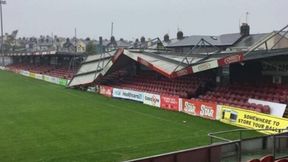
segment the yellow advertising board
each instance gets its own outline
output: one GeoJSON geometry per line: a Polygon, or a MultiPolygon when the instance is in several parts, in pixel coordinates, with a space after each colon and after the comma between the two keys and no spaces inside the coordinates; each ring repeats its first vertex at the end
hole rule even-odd
{"type": "MultiPolygon", "coordinates": [[[[282,118],[252,111],[237,108],[228,106],[221,106],[221,118],[220,120],[221,122],[233,125],[250,129],[287,129],[288,127],[288,119],[282,118]]],[[[282,132],[284,131],[274,130],[267,130],[263,131],[259,131],[266,134],[273,134],[282,132]]]]}
{"type": "Polygon", "coordinates": [[[30,72],[29,76],[32,78],[36,78],[35,75],[35,73],[30,72]]]}

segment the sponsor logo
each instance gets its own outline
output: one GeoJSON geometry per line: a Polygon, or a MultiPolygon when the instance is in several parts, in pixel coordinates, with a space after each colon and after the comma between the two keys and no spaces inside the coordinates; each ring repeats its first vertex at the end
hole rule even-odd
{"type": "MultiPolygon", "coordinates": [[[[101,85],[100,90],[100,94],[104,94],[103,95],[111,97],[112,95],[112,91],[113,89],[110,87],[102,87],[101,85]]],[[[114,95],[113,93],[114,96],[119,96],[120,95],[120,91],[118,90],[114,90],[114,95]]]]}
{"type": "Polygon", "coordinates": [[[177,76],[181,76],[185,75],[189,73],[187,69],[182,69],[184,70],[181,70],[177,72],[176,73],[177,76]]]}
{"type": "Polygon", "coordinates": [[[155,95],[151,96],[153,97],[145,96],[145,100],[148,101],[149,101],[153,104],[152,105],[156,106],[155,105],[161,101],[155,96],[155,95]]]}
{"type": "Polygon", "coordinates": [[[234,56],[230,56],[224,59],[224,63],[227,64],[231,64],[232,63],[241,61],[241,55],[232,55],[234,56]]]}
{"type": "Polygon", "coordinates": [[[163,97],[163,98],[165,102],[174,104],[178,102],[173,98],[167,97],[163,97]]]}
{"type": "Polygon", "coordinates": [[[205,105],[201,105],[200,112],[200,116],[207,116],[213,118],[214,114],[214,110],[210,107],[205,105]]]}
{"type": "Polygon", "coordinates": [[[105,93],[105,94],[110,95],[112,94],[110,93],[112,93],[110,89],[107,89],[105,93]]]}
{"type": "Polygon", "coordinates": [[[175,111],[179,111],[179,99],[178,97],[168,96],[170,97],[166,96],[161,96],[161,101],[160,105],[161,103],[160,107],[166,109],[170,109],[175,111]]]}
{"type": "Polygon", "coordinates": [[[140,99],[141,101],[142,97],[142,94],[134,94],[130,92],[123,92],[123,96],[125,96],[131,98],[140,99]]]}
{"type": "Polygon", "coordinates": [[[184,109],[184,111],[190,114],[195,115],[196,114],[195,109],[196,109],[195,105],[189,102],[185,102],[184,109]]]}
{"type": "Polygon", "coordinates": [[[202,64],[197,66],[199,67],[197,67],[199,71],[203,71],[208,69],[212,67],[211,66],[210,63],[206,63],[202,64]]]}
{"type": "Polygon", "coordinates": [[[152,97],[152,103],[155,105],[158,101],[159,103],[159,98],[158,100],[154,94],[152,97]]]}
{"type": "Polygon", "coordinates": [[[117,90],[115,90],[115,95],[121,96],[119,95],[121,95],[121,91],[117,90]]]}

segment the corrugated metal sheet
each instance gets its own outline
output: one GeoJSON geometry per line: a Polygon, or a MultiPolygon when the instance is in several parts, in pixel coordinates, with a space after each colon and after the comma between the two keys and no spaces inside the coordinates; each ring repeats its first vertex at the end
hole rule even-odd
{"type": "Polygon", "coordinates": [[[102,54],[102,56],[101,55],[99,54],[95,55],[91,55],[87,57],[84,63],[87,62],[94,61],[100,59],[102,57],[103,60],[103,58],[108,58],[114,55],[114,53],[110,53],[112,52],[108,53],[102,54]]]}
{"type": "Polygon", "coordinates": [[[70,87],[78,85],[85,84],[93,82],[96,78],[108,64],[111,66],[113,66],[108,63],[111,62],[111,61],[112,56],[115,54],[115,51],[113,52],[114,51],[100,55],[100,54],[95,55],[91,55],[86,58],[86,59],[82,64],[76,75],[74,76],[69,84],[70,87]],[[92,72],[94,73],[91,73],[92,72]]]}
{"type": "Polygon", "coordinates": [[[105,59],[107,60],[95,61],[97,62],[92,62],[85,64],[82,65],[79,70],[77,74],[77,75],[90,72],[97,70],[98,65],[100,65],[100,67],[104,67],[109,61],[109,59],[105,59]]]}
{"type": "Polygon", "coordinates": [[[89,74],[78,76],[73,78],[70,83],[69,86],[72,87],[77,85],[86,84],[93,82],[95,78],[96,75],[97,77],[97,74],[95,73],[91,73],[89,74]]]}

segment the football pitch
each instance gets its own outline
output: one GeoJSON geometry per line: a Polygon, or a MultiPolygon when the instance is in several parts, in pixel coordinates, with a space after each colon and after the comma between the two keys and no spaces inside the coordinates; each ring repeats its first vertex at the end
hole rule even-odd
{"type": "Polygon", "coordinates": [[[5,71],[0,71],[0,162],[11,161],[23,161],[27,162],[42,161],[62,161],[66,162],[75,161],[91,161],[104,162],[121,161],[173,151],[209,144],[209,139],[206,133],[224,130],[235,129],[235,127],[224,124],[217,121],[213,121],[191,116],[183,113],[167,111],[144,105],[140,103],[122,100],[108,98],[95,94],[66,88],[5,71]]]}

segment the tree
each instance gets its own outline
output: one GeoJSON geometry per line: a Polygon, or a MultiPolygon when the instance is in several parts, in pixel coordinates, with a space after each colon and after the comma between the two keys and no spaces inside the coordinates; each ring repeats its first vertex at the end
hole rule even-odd
{"type": "Polygon", "coordinates": [[[87,45],[86,48],[86,53],[89,55],[96,54],[96,47],[93,43],[93,42],[90,41],[87,45]]]}

